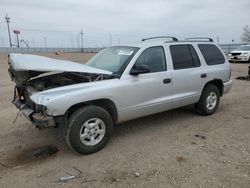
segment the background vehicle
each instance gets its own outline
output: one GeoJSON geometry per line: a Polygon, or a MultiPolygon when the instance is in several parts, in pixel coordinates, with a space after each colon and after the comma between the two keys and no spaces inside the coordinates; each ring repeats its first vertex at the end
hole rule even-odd
{"type": "Polygon", "coordinates": [[[111,136],[114,124],[152,114],[187,105],[195,104],[195,111],[202,115],[212,115],[219,106],[220,98],[232,88],[230,65],[219,47],[210,39],[196,38],[180,41],[173,37],[156,37],[146,39],[137,44],[126,46],[118,46],[107,48],[95,56],[84,66],[76,63],[37,56],[17,54],[10,54],[9,61],[9,70],[11,77],[16,83],[15,93],[13,102],[33,124],[40,128],[46,128],[64,124],[66,141],[70,148],[80,153],[85,154],[96,152],[105,146],[111,136]]]}
{"type": "Polygon", "coordinates": [[[241,46],[237,49],[233,51],[228,54],[228,58],[230,62],[246,62],[250,63],[250,45],[243,45],[241,46]]]}

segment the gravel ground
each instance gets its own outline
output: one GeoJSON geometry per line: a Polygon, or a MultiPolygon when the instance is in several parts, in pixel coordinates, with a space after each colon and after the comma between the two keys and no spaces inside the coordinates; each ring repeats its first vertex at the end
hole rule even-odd
{"type": "MultiPolygon", "coordinates": [[[[232,91],[223,97],[218,111],[214,115],[207,117],[200,116],[194,113],[192,106],[182,108],[135,120],[116,126],[112,139],[104,149],[94,154],[82,156],[71,151],[66,145],[58,129],[49,129],[41,131],[35,128],[23,117],[19,117],[14,125],[13,121],[18,111],[11,103],[13,92],[13,86],[7,72],[7,54],[0,54],[0,124],[1,128],[0,135],[0,187],[105,187],[190,187],[194,188],[199,187],[250,187],[250,85],[250,81],[243,81],[234,79],[247,74],[247,64],[232,64],[232,78],[234,82],[232,91]],[[54,154],[46,153],[40,156],[36,152],[38,148],[49,145],[58,148],[58,152],[54,154]],[[77,177],[67,181],[60,181],[59,177],[73,176],[77,177]]],[[[53,54],[42,54],[47,56],[84,62],[94,54],[84,54],[70,53],[57,56],[53,54]]]]}

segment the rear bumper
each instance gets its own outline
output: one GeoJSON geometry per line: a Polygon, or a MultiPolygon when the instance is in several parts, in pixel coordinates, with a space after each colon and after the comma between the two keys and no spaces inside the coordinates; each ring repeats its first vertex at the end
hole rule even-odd
{"type": "Polygon", "coordinates": [[[30,122],[38,128],[41,129],[50,128],[48,127],[53,127],[55,126],[55,122],[53,116],[44,115],[40,113],[35,113],[34,110],[30,109],[26,104],[19,100],[16,100],[12,102],[22,113],[30,122]]]}
{"type": "Polygon", "coordinates": [[[223,94],[225,94],[229,92],[231,90],[232,86],[232,80],[230,80],[228,81],[223,83],[224,87],[223,88],[223,94]]]}

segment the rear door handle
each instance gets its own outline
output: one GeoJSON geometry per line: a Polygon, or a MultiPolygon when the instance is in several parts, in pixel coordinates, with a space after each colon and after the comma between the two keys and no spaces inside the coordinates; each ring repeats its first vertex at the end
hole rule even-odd
{"type": "Polygon", "coordinates": [[[162,81],[164,82],[162,83],[167,84],[171,82],[171,79],[169,78],[167,78],[162,81]]]}
{"type": "Polygon", "coordinates": [[[206,75],[208,74],[204,73],[200,75],[202,79],[203,78],[206,78],[208,76],[206,75]]]}

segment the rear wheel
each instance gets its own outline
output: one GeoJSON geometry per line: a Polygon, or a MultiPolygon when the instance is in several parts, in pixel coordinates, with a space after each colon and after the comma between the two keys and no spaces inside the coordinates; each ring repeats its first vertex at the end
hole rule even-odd
{"type": "Polygon", "coordinates": [[[87,106],[80,109],[73,113],[69,119],[67,126],[66,124],[65,138],[68,145],[71,149],[81,154],[88,154],[96,152],[103,148],[106,145],[110,138],[113,130],[113,122],[111,117],[109,113],[104,109],[97,106],[87,106]]]}
{"type": "Polygon", "coordinates": [[[202,115],[210,115],[214,113],[217,109],[219,105],[220,99],[220,93],[218,89],[215,85],[209,84],[204,89],[200,98],[199,102],[195,104],[195,108],[196,112],[202,115]]]}

